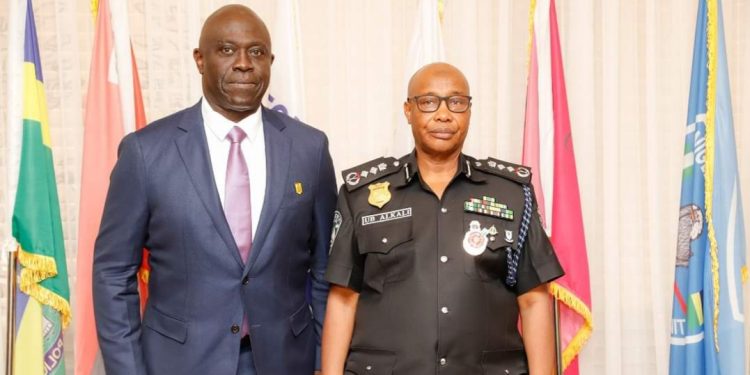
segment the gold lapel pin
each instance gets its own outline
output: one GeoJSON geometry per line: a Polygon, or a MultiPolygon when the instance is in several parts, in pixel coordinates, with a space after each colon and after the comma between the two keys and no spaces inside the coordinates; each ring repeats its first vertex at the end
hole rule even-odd
{"type": "Polygon", "coordinates": [[[303,193],[303,186],[301,182],[298,181],[294,183],[295,191],[297,195],[302,195],[303,193]]]}

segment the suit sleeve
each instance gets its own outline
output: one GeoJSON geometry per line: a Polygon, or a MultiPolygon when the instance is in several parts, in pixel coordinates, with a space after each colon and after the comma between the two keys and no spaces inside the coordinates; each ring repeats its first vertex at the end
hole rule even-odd
{"type": "Polygon", "coordinates": [[[118,160],[111,174],[110,183],[98,236],[95,245],[93,272],[93,301],[98,338],[107,374],[146,374],[140,338],[141,326],[137,274],[142,258],[142,250],[145,245],[149,215],[146,194],[146,176],[143,158],[136,134],[132,133],[121,142],[118,152],[118,160]]]}
{"type": "Polygon", "coordinates": [[[325,314],[329,285],[325,280],[324,276],[328,260],[328,254],[333,216],[336,202],[336,182],[334,169],[328,146],[328,142],[326,138],[321,151],[319,170],[320,179],[314,202],[313,233],[310,246],[312,256],[311,269],[311,292],[313,313],[315,321],[316,343],[316,369],[321,369],[320,354],[323,322],[325,314]]]}

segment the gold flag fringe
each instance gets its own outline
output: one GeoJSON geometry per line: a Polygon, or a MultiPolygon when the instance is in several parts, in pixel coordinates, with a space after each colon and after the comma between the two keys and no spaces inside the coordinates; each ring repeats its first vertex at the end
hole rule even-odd
{"type": "Polygon", "coordinates": [[[716,0],[707,0],[707,53],[708,61],[707,66],[708,70],[707,95],[706,102],[707,110],[705,122],[706,130],[706,152],[704,184],[705,188],[705,203],[706,217],[710,247],[711,269],[713,293],[713,338],[716,351],[719,352],[718,326],[720,293],[718,247],[713,218],[713,185],[715,149],[715,124],[716,102],[716,72],[718,39],[718,5],[716,0]]]}
{"type": "Polygon", "coordinates": [[[48,278],[54,277],[58,274],[55,260],[51,257],[29,253],[19,246],[18,249],[18,259],[21,266],[22,266],[19,277],[19,289],[23,292],[41,303],[52,307],[60,313],[63,327],[64,330],[72,319],[70,303],[63,297],[41,286],[40,282],[48,278]]]}
{"type": "Polygon", "coordinates": [[[578,330],[573,338],[563,350],[562,356],[563,358],[563,369],[567,368],[570,364],[580,352],[585,344],[589,339],[593,330],[593,320],[591,312],[588,306],[574,294],[567,289],[556,282],[549,283],[549,292],[556,300],[561,302],[581,316],[584,321],[584,325],[578,330]]]}

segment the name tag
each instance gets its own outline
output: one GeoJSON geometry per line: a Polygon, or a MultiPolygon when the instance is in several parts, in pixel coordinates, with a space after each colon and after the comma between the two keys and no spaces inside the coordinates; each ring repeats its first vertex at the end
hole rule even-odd
{"type": "Polygon", "coordinates": [[[361,224],[362,226],[396,220],[406,218],[412,216],[412,207],[402,209],[380,213],[371,215],[363,216],[361,219],[361,224]]]}

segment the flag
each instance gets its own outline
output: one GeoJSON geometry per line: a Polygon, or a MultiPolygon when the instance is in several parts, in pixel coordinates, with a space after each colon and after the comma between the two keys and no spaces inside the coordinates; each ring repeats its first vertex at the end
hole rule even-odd
{"type": "Polygon", "coordinates": [[[269,108],[283,113],[303,121],[305,116],[303,80],[303,65],[301,47],[301,37],[298,4],[297,0],[277,0],[276,19],[273,31],[273,39],[274,43],[273,50],[275,57],[272,67],[272,81],[266,99],[265,105],[269,108]]]}
{"type": "MultiPolygon", "coordinates": [[[[79,220],[76,296],[75,374],[82,375],[104,372],[99,351],[95,325],[92,295],[92,273],[94,246],[100,223],[109,182],[109,175],[116,161],[118,144],[124,135],[146,125],[136,65],[130,42],[126,1],[116,1],[100,0],[98,4],[94,41],[84,119],[84,137],[79,220]]],[[[141,295],[145,296],[146,289],[141,288],[141,295]]]]}
{"type": "Polygon", "coordinates": [[[550,293],[555,297],[560,309],[559,324],[563,367],[567,375],[578,374],[577,356],[590,336],[593,328],[588,264],[575,161],[555,6],[555,0],[532,0],[530,48],[523,155],[523,164],[529,165],[534,172],[532,180],[542,221],[566,275],[550,283],[550,293]]]}
{"type": "Polygon", "coordinates": [[[744,228],[732,115],[722,11],[720,0],[700,0],[696,27],[683,166],[677,242],[670,355],[670,374],[709,375],[745,374],[744,319],[743,284],[747,277],[744,228]]]}
{"type": "MultiPolygon", "coordinates": [[[[404,83],[409,81],[412,75],[423,66],[430,63],[443,61],[445,57],[441,26],[442,13],[444,6],[442,0],[419,0],[417,15],[407,57],[404,83]]],[[[395,155],[400,155],[410,152],[414,145],[410,126],[396,126],[393,132],[392,148],[389,153],[395,155]]],[[[403,92],[407,92],[408,87],[404,87],[403,92]]]]}
{"type": "MultiPolygon", "coordinates": [[[[63,338],[62,333],[71,320],[66,262],[58,195],[57,191],[42,71],[32,3],[28,0],[20,9],[19,20],[25,20],[23,43],[23,59],[11,62],[22,67],[9,68],[9,72],[19,71],[21,75],[20,111],[21,121],[10,123],[9,135],[20,136],[20,154],[14,208],[12,216],[12,233],[18,250],[19,282],[17,293],[14,373],[23,375],[65,374],[63,338]]],[[[12,42],[8,45],[21,45],[12,42]]]]}

